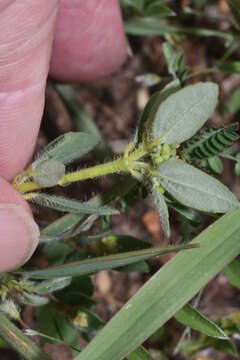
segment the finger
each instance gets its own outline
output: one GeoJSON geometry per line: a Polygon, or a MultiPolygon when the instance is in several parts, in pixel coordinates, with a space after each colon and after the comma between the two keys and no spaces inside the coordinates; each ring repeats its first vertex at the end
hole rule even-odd
{"type": "Polygon", "coordinates": [[[21,266],[24,263],[30,258],[37,246],[39,238],[39,230],[31,215],[31,211],[28,205],[15,189],[4,179],[0,178],[0,190],[1,188],[0,197],[0,273],[8,271],[21,266]]]}
{"type": "Polygon", "coordinates": [[[116,70],[125,60],[127,53],[127,42],[123,30],[118,0],[90,0],[86,1],[76,0],[62,0],[60,6],[56,27],[50,71],[51,75],[56,78],[67,81],[87,81],[102,77],[116,70]]]}
{"type": "Polygon", "coordinates": [[[36,138],[38,131],[43,110],[45,83],[49,67],[49,63],[53,33],[57,9],[58,0],[43,0],[39,1],[25,0],[2,0],[0,8],[0,21],[1,25],[0,38],[0,156],[0,173],[4,178],[9,179],[22,170],[30,159],[34,148],[36,138]]]}

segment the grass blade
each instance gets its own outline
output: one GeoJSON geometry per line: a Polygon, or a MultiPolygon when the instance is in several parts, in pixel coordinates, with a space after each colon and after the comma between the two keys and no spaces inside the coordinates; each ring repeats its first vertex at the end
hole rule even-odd
{"type": "Polygon", "coordinates": [[[240,225],[239,220],[240,214],[240,210],[238,209],[227,214],[210,226],[197,237],[193,242],[201,244],[201,248],[196,251],[191,250],[178,254],[153,276],[145,285],[119,312],[75,360],[118,360],[122,359],[131,351],[136,348],[147,338],[167,321],[224,267],[234,259],[240,253],[240,225]]]}
{"type": "Polygon", "coordinates": [[[3,339],[13,348],[20,354],[23,359],[30,360],[51,360],[42,350],[25,335],[24,335],[22,331],[15,326],[6,316],[0,313],[0,335],[2,339],[3,339]]]}
{"type": "Polygon", "coordinates": [[[165,248],[154,248],[128,252],[107,256],[98,257],[81,261],[63,265],[49,268],[42,270],[23,272],[23,274],[32,279],[45,279],[68,276],[77,276],[86,274],[90,274],[101,270],[115,268],[133,263],[150,258],[150,257],[162,255],[170,252],[174,252],[186,249],[193,247],[198,247],[198,244],[192,245],[172,246],[165,248]]]}

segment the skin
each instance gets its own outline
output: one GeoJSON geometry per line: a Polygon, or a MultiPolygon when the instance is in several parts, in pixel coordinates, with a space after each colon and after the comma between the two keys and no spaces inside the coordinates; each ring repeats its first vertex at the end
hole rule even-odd
{"type": "Polygon", "coordinates": [[[78,82],[93,81],[115,71],[125,60],[127,52],[127,42],[123,32],[118,0],[89,0],[84,2],[80,0],[61,0],[60,5],[57,0],[43,0],[39,1],[25,0],[0,0],[0,22],[1,26],[0,39],[0,207],[0,272],[8,271],[21,265],[31,256],[38,242],[39,232],[37,227],[33,220],[29,206],[11,186],[8,181],[24,169],[31,159],[37,136],[43,111],[46,80],[49,70],[52,77],[63,81],[78,82]]]}

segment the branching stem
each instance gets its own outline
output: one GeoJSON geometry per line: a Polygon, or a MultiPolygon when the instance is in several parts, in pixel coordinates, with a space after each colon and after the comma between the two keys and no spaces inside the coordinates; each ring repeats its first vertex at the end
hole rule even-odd
{"type": "MultiPolygon", "coordinates": [[[[139,161],[142,158],[147,154],[151,152],[159,143],[160,139],[158,138],[150,143],[143,145],[133,151],[135,144],[129,144],[126,148],[125,152],[119,159],[109,162],[84,169],[79,170],[66,174],[60,179],[56,185],[64,186],[69,184],[73,182],[96,178],[97,177],[120,172],[126,172],[131,174],[134,172],[138,173],[138,169],[140,171],[148,168],[148,165],[143,162],[139,161]]],[[[24,194],[33,191],[42,189],[43,187],[32,181],[27,181],[22,183],[18,181],[13,180],[12,185],[19,191],[24,194]]],[[[33,196],[30,194],[30,198],[33,196]]],[[[24,197],[29,198],[25,195],[24,197]]]]}

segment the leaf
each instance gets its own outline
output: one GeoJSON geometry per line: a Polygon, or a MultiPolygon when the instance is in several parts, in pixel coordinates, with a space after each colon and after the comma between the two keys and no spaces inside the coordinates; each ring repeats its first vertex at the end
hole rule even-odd
{"type": "Polygon", "coordinates": [[[227,214],[210,226],[198,236],[192,243],[199,243],[201,248],[197,250],[191,250],[179,253],[157,272],[117,314],[91,342],[74,360],[119,360],[124,358],[127,354],[138,346],[167,321],[179,310],[204,286],[215,277],[218,272],[238,255],[240,251],[240,224],[239,220],[240,214],[240,208],[227,214]]]}
{"type": "Polygon", "coordinates": [[[223,166],[222,162],[220,158],[216,156],[208,158],[208,163],[210,167],[215,173],[220,174],[221,174],[223,170],[223,166]]]}
{"type": "Polygon", "coordinates": [[[202,219],[197,215],[196,211],[191,208],[185,206],[181,204],[175,200],[171,201],[168,199],[167,198],[168,204],[168,206],[174,210],[182,216],[191,223],[192,226],[197,226],[201,224],[202,219]]]}
{"type": "Polygon", "coordinates": [[[236,73],[240,73],[240,61],[233,61],[235,62],[225,63],[217,65],[217,68],[222,71],[232,74],[236,73]]]}
{"type": "Polygon", "coordinates": [[[124,9],[124,7],[128,7],[132,8],[138,12],[136,13],[142,13],[143,9],[144,11],[144,6],[145,0],[121,0],[121,5],[124,9]]]}
{"type": "MultiPolygon", "coordinates": [[[[81,222],[82,221],[87,218],[85,214],[68,214],[56,220],[41,231],[41,236],[52,236],[60,238],[72,233],[81,222]]],[[[136,181],[132,178],[127,178],[123,181],[119,181],[110,189],[101,194],[96,196],[88,201],[87,204],[95,207],[99,207],[111,202],[111,201],[115,200],[120,196],[122,196],[126,194],[132,189],[136,186],[136,181]]],[[[91,217],[92,215],[88,216],[91,217]]]]}
{"type": "Polygon", "coordinates": [[[224,272],[226,277],[230,284],[240,289],[240,262],[239,262],[236,260],[235,260],[225,268],[224,272]]]}
{"type": "Polygon", "coordinates": [[[124,22],[124,28],[127,33],[131,35],[141,36],[152,35],[159,35],[161,36],[167,34],[179,34],[181,35],[190,34],[193,36],[214,36],[223,38],[230,41],[234,38],[230,33],[224,32],[208,29],[193,27],[195,28],[185,27],[173,26],[169,25],[165,19],[160,19],[152,17],[146,17],[142,18],[136,17],[124,22]]]}
{"type": "Polygon", "coordinates": [[[82,307],[87,308],[91,308],[96,306],[96,301],[91,298],[93,294],[94,289],[90,277],[85,275],[85,276],[74,277],[71,284],[66,288],[62,290],[55,292],[54,296],[61,302],[64,304],[69,304],[67,305],[82,307]]]}
{"type": "Polygon", "coordinates": [[[237,161],[235,165],[235,169],[234,167],[236,175],[240,178],[240,154],[239,152],[236,156],[237,161]]]}
{"type": "Polygon", "coordinates": [[[194,341],[190,341],[183,343],[180,345],[181,351],[188,360],[190,356],[191,357],[199,351],[203,350],[210,347],[215,348],[216,350],[230,354],[234,356],[238,354],[235,347],[232,342],[232,341],[228,340],[224,340],[220,339],[212,338],[205,336],[203,336],[199,339],[194,341]]]}
{"type": "Polygon", "coordinates": [[[152,73],[146,73],[136,76],[135,80],[139,83],[144,87],[151,87],[155,85],[160,83],[162,80],[162,79],[158,74],[152,73]]]}
{"type": "Polygon", "coordinates": [[[57,196],[45,194],[46,193],[35,193],[31,200],[42,206],[46,206],[54,209],[59,211],[84,214],[89,214],[108,215],[119,214],[118,210],[105,206],[101,206],[99,207],[90,205],[86,202],[84,203],[79,201],[57,196]]]}
{"type": "Polygon", "coordinates": [[[47,280],[37,284],[38,285],[34,286],[34,292],[40,294],[46,294],[63,289],[71,284],[72,280],[72,278],[70,277],[63,277],[61,278],[54,279],[50,280],[47,280]]]}
{"type": "Polygon", "coordinates": [[[149,131],[152,138],[151,127],[152,129],[152,123],[159,106],[165,100],[172,94],[176,92],[180,87],[180,83],[178,79],[177,79],[173,81],[172,81],[168,84],[160,91],[159,91],[152,95],[144,109],[139,121],[136,133],[135,138],[136,145],[140,144],[143,141],[144,133],[147,133],[149,136],[149,131]]]}
{"type": "Polygon", "coordinates": [[[169,217],[168,208],[163,196],[158,190],[158,189],[153,187],[151,191],[152,191],[152,200],[156,210],[157,210],[161,223],[162,229],[166,237],[168,237],[170,236],[170,232],[169,217]]]}
{"type": "Polygon", "coordinates": [[[47,297],[41,296],[23,291],[21,293],[17,293],[13,296],[18,300],[16,301],[24,305],[30,305],[34,307],[39,307],[45,305],[49,302],[49,299],[47,297]]]}
{"type": "Polygon", "coordinates": [[[72,161],[89,152],[94,147],[98,144],[99,140],[98,137],[81,132],[69,132],[60,136],[54,140],[44,148],[37,158],[33,163],[34,166],[44,161],[52,159],[60,162],[64,164],[70,163],[72,161]]]}
{"type": "Polygon", "coordinates": [[[119,254],[107,256],[98,257],[77,262],[41,270],[22,272],[20,273],[25,275],[29,278],[36,279],[46,279],[67,276],[78,276],[86,274],[90,274],[101,270],[114,268],[137,262],[143,260],[156,256],[162,255],[170,252],[174,252],[185,249],[189,249],[189,245],[183,245],[181,246],[170,246],[166,248],[155,248],[147,249],[119,254]]]}
{"type": "Polygon", "coordinates": [[[161,17],[175,16],[176,15],[174,11],[173,11],[169,8],[165,6],[161,6],[161,2],[155,2],[151,4],[150,3],[146,10],[144,16],[146,13],[146,16],[152,16],[157,15],[158,17],[162,16],[161,17]]]}
{"type": "Polygon", "coordinates": [[[158,166],[159,182],[172,196],[185,205],[205,212],[224,213],[240,206],[238,200],[235,196],[227,187],[217,180],[196,168],[181,161],[168,160],[162,163],[158,166]]]}
{"type": "Polygon", "coordinates": [[[230,99],[227,105],[227,109],[229,114],[232,116],[238,112],[239,110],[240,112],[240,87],[237,87],[233,92],[231,95],[230,99]]]}
{"type": "Polygon", "coordinates": [[[143,346],[140,346],[139,348],[134,351],[129,355],[128,354],[127,360],[153,360],[152,356],[149,353],[143,346]]]}
{"type": "Polygon", "coordinates": [[[174,77],[172,78],[176,78],[175,63],[175,55],[174,50],[170,43],[166,42],[165,41],[162,46],[163,53],[167,63],[168,67],[168,73],[174,77]]]}
{"type": "Polygon", "coordinates": [[[238,355],[237,349],[236,348],[232,341],[228,340],[227,340],[217,339],[219,340],[215,340],[214,344],[213,342],[213,347],[217,350],[221,352],[224,352],[231,355],[236,356],[238,355]]]}
{"type": "MultiPolygon", "coordinates": [[[[60,340],[59,342],[64,342],[71,347],[78,348],[79,346],[78,338],[77,337],[78,333],[77,329],[72,326],[68,321],[67,317],[58,311],[52,304],[49,304],[36,310],[37,324],[39,331],[44,334],[53,338],[60,340]]],[[[57,341],[48,339],[43,342],[54,343],[57,341]]]]}
{"type": "Polygon", "coordinates": [[[210,116],[216,106],[218,94],[218,87],[215,83],[208,83],[199,83],[195,85],[190,85],[178,91],[167,98],[159,107],[154,118],[152,127],[153,137],[157,138],[161,136],[161,143],[176,144],[185,141],[191,137],[200,129],[210,116]]]}
{"type": "Polygon", "coordinates": [[[35,173],[33,177],[34,182],[43,187],[50,187],[56,185],[59,180],[65,175],[65,165],[60,162],[53,159],[51,159],[38,163],[33,163],[32,168],[33,172],[35,173]]]}
{"type": "Polygon", "coordinates": [[[40,347],[39,347],[33,342],[25,335],[24,335],[22,331],[11,322],[7,317],[0,313],[0,334],[1,338],[5,340],[12,348],[20,354],[23,359],[28,360],[51,360],[47,354],[42,351],[40,347]]]}
{"type": "Polygon", "coordinates": [[[53,265],[55,266],[60,265],[66,262],[67,258],[69,258],[74,251],[75,253],[75,249],[73,247],[62,241],[53,241],[51,242],[46,244],[43,249],[44,254],[47,260],[49,265],[53,265]]]}
{"type": "Polygon", "coordinates": [[[124,272],[136,272],[149,273],[149,265],[144,261],[141,261],[131,264],[116,268],[117,271],[124,272]]]}
{"type": "Polygon", "coordinates": [[[9,300],[8,298],[1,302],[0,307],[0,313],[4,313],[5,314],[13,320],[18,321],[20,320],[20,309],[16,304],[11,298],[9,300]]]}
{"type": "Polygon", "coordinates": [[[202,314],[194,308],[189,304],[186,304],[182,309],[175,314],[175,319],[186,326],[198,331],[208,336],[220,339],[228,339],[228,337],[220,327],[212,321],[208,319],[202,314]]]}
{"type": "Polygon", "coordinates": [[[211,128],[206,130],[202,130],[191,139],[184,143],[180,147],[179,152],[183,158],[189,158],[192,160],[199,160],[205,159],[226,151],[231,144],[235,141],[239,139],[238,133],[236,133],[239,127],[238,123],[234,123],[222,128],[211,128]]]}

